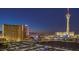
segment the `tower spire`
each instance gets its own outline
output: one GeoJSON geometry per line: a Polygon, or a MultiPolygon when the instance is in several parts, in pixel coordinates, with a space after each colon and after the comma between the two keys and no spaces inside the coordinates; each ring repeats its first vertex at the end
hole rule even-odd
{"type": "Polygon", "coordinates": [[[67,8],[67,11],[69,15],[69,8],[67,8]]]}

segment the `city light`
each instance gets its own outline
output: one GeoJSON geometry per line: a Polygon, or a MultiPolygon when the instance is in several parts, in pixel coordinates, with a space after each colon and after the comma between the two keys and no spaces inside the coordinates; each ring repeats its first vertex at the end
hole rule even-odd
{"type": "MultiPolygon", "coordinates": [[[[75,29],[75,27],[73,26],[73,24],[70,24],[73,21],[69,19],[74,19],[75,20],[75,18],[73,18],[74,16],[72,16],[72,12],[70,13],[71,10],[73,9],[67,8],[66,10],[65,8],[63,9],[64,11],[63,12],[62,11],[60,12],[61,9],[59,10],[59,9],[49,9],[49,12],[48,9],[45,11],[45,9],[42,10],[42,9],[29,9],[27,10],[27,9],[25,9],[26,11],[24,11],[25,13],[23,13],[23,11],[19,9],[21,11],[21,14],[20,15],[21,17],[19,18],[18,17],[15,17],[15,19],[21,19],[19,21],[16,21],[16,23],[20,23],[20,24],[16,24],[14,23],[14,24],[9,24],[7,23],[7,24],[2,24],[2,25],[0,25],[0,29],[2,30],[0,31],[0,44],[1,44],[1,46],[3,46],[4,48],[1,49],[1,50],[7,50],[7,51],[14,50],[14,51],[18,51],[19,49],[20,51],[30,51],[30,50],[34,50],[34,51],[52,51],[52,50],[63,50],[66,51],[67,50],[68,51],[68,50],[79,50],[78,46],[79,47],[79,34],[78,33],[77,34],[75,30],[72,29],[72,26],[75,29]],[[63,26],[61,26],[63,22],[64,23],[63,26]],[[57,10],[59,11],[59,13],[56,11],[57,10]],[[64,21],[60,20],[63,19],[64,21]],[[33,13],[33,14],[30,14],[30,13],[33,13]],[[61,17],[60,17],[60,14],[61,14],[61,17]],[[63,16],[65,16],[64,18],[63,16]],[[44,21],[43,19],[45,19],[44,21]],[[59,23],[61,23],[60,25],[59,23]],[[26,18],[27,18],[27,21],[26,18]],[[31,10],[33,10],[31,11],[31,10]],[[30,12],[28,13],[28,12],[30,12]],[[65,13],[65,12],[67,12],[65,13]],[[53,16],[51,17],[51,16],[53,16]],[[39,19],[41,19],[39,20],[39,19]],[[54,19],[56,19],[54,20],[54,19]],[[57,20],[59,20],[57,21],[57,20]],[[21,21],[19,22],[19,21],[21,21]],[[30,26],[32,26],[30,27],[30,26]],[[63,29],[65,29],[63,30],[63,29]],[[53,12],[52,12],[53,11],[53,12]],[[56,14],[55,14],[56,13],[56,14]],[[22,14],[22,15],[21,14],[22,14]],[[65,15],[64,15],[65,14],[65,15]],[[27,15],[28,15],[28,16],[27,15]],[[25,20],[24,19],[25,19],[25,20]],[[29,20],[28,19],[29,19],[29,20]],[[64,20],[65,19],[65,20],[64,20]],[[56,20],[56,21],[55,20],[56,20]],[[58,22],[59,21],[59,22],[58,22]],[[22,24],[23,23],[23,24],[22,24]],[[55,26],[54,26],[55,25],[55,26]],[[31,29],[31,30],[30,30],[31,29]],[[71,30],[72,29],[72,30],[71,30]]],[[[20,13],[17,11],[17,14],[20,13]]],[[[7,22],[11,20],[5,21],[7,22]]],[[[15,12],[14,10],[11,10],[15,12]]],[[[13,23],[13,21],[11,21],[13,23]]],[[[18,9],[15,9],[18,10],[18,9]]],[[[13,13],[13,12],[12,12],[13,13]]],[[[12,17],[12,16],[11,16],[12,17]]],[[[8,18],[7,18],[8,19],[8,18]]],[[[74,22],[73,22],[74,23],[74,22]]]]}

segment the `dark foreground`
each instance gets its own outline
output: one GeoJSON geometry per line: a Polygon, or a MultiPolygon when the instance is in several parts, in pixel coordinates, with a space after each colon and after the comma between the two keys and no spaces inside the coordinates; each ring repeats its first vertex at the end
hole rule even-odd
{"type": "Polygon", "coordinates": [[[27,42],[26,41],[22,42],[14,42],[8,43],[8,46],[3,47],[5,46],[1,45],[0,50],[3,51],[54,51],[55,49],[50,46],[46,45],[42,45],[38,43],[31,42],[27,42]]]}
{"type": "Polygon", "coordinates": [[[79,51],[79,43],[71,42],[66,42],[56,41],[42,42],[38,43],[32,42],[23,41],[21,42],[16,42],[6,43],[9,45],[0,45],[0,51],[79,51]]]}
{"type": "Polygon", "coordinates": [[[79,51],[79,43],[75,42],[71,42],[59,41],[51,41],[47,42],[41,42],[42,45],[48,45],[54,47],[65,49],[75,51],[79,51]]]}

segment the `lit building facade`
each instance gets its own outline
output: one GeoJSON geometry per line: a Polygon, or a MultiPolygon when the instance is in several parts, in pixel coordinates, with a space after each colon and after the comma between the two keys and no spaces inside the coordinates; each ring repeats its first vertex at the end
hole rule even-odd
{"type": "Polygon", "coordinates": [[[26,35],[28,35],[29,37],[30,33],[29,35],[30,30],[28,25],[24,25],[26,26],[24,27],[26,31],[26,35]]]}
{"type": "Polygon", "coordinates": [[[70,36],[74,36],[76,34],[73,32],[69,32],[69,34],[66,33],[68,32],[56,32],[55,34],[58,36],[63,37],[67,35],[70,36]]]}
{"type": "Polygon", "coordinates": [[[27,33],[25,25],[15,25],[3,24],[2,27],[2,34],[3,38],[7,38],[5,39],[10,42],[13,41],[20,41],[25,40],[26,36],[26,31],[27,33]]]}

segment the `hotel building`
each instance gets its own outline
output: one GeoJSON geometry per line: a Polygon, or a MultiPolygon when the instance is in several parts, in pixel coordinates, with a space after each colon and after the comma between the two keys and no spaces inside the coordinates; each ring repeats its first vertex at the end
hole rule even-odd
{"type": "Polygon", "coordinates": [[[7,24],[3,24],[2,27],[2,38],[5,38],[7,40],[5,41],[11,42],[22,41],[26,39],[27,35],[28,32],[29,34],[29,31],[28,31],[26,26],[24,25],[15,25],[7,24]]]}

